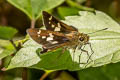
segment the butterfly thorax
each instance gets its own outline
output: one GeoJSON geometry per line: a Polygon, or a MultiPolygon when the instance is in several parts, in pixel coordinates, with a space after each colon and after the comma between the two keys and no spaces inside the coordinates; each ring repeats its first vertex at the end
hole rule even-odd
{"type": "Polygon", "coordinates": [[[79,43],[83,44],[84,45],[88,43],[89,43],[89,36],[88,35],[83,33],[79,33],[79,43]]]}
{"type": "Polygon", "coordinates": [[[87,34],[76,32],[78,31],[71,31],[71,33],[66,34],[66,35],[70,41],[71,44],[69,45],[79,45],[77,44],[83,45],[87,44],[89,40],[89,36],[87,34]]]}

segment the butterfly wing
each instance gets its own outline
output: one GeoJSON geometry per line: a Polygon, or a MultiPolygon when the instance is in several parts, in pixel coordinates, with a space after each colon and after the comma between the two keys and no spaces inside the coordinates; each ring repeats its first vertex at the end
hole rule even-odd
{"type": "Polygon", "coordinates": [[[42,12],[43,16],[43,22],[47,30],[56,31],[65,33],[68,32],[74,31],[78,31],[75,27],[71,26],[68,25],[62,22],[54,17],[48,13],[44,11],[42,12]]]}
{"type": "Polygon", "coordinates": [[[70,42],[69,39],[66,38],[64,34],[60,33],[47,30],[43,30],[35,28],[36,29],[28,29],[27,32],[33,40],[34,40],[38,43],[43,45],[43,51],[40,53],[44,53],[55,49],[63,46],[69,43],[70,42]]]}

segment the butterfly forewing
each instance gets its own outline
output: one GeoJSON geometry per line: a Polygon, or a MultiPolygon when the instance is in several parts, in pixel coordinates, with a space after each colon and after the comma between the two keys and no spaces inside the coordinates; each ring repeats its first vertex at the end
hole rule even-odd
{"type": "Polygon", "coordinates": [[[67,33],[73,31],[77,31],[77,29],[62,22],[54,17],[48,13],[44,11],[43,11],[42,15],[43,13],[43,22],[47,30],[56,31],[64,33],[67,33]]]}
{"type": "Polygon", "coordinates": [[[60,33],[47,30],[43,30],[39,29],[35,28],[37,29],[28,29],[27,32],[30,36],[31,38],[32,36],[32,39],[36,41],[38,43],[43,45],[43,52],[47,52],[49,50],[53,50],[57,48],[61,47],[67,44],[68,42],[69,44],[69,39],[66,38],[64,34],[60,33]]]}

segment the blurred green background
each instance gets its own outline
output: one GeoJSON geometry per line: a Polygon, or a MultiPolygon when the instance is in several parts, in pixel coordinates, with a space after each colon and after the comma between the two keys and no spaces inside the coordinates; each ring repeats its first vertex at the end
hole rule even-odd
{"type": "MultiPolygon", "coordinates": [[[[6,35],[0,36],[1,39],[0,40],[0,52],[4,51],[4,53],[8,53],[9,56],[5,57],[4,58],[5,55],[0,56],[0,80],[42,80],[43,76],[44,78],[44,80],[120,80],[120,72],[119,74],[120,67],[120,63],[104,65],[105,66],[94,68],[88,68],[83,70],[77,71],[66,71],[68,70],[54,71],[46,71],[34,69],[24,68],[18,68],[6,71],[4,71],[4,66],[7,66],[14,55],[13,52],[13,45],[12,47],[10,43],[12,43],[12,39],[17,40],[25,39],[24,38],[26,35],[26,29],[29,28],[30,28],[31,24],[32,21],[36,20],[36,22],[35,27],[38,28],[44,25],[42,23],[41,11],[39,15],[27,13],[26,11],[25,10],[30,10],[25,8],[27,7],[26,6],[22,6],[24,7],[24,10],[20,8],[16,5],[13,6],[14,3],[10,3],[13,1],[14,2],[19,1],[21,0],[0,0],[0,25],[1,27],[5,26],[9,26],[13,27],[9,29],[3,29],[6,33],[2,32],[1,34],[11,34],[8,36],[4,36],[6,35]]],[[[48,7],[44,9],[44,5],[48,4],[47,6],[51,3],[55,4],[54,2],[50,2],[50,1],[47,3],[42,0],[36,0],[39,2],[43,2],[44,4],[41,3],[40,6],[41,10],[46,10],[53,15],[59,19],[63,20],[65,16],[73,16],[78,14],[78,11],[87,11],[94,12],[94,10],[98,10],[102,11],[106,13],[119,23],[120,23],[120,0],[61,0],[60,2],[56,0],[57,1],[55,6],[53,6],[50,4],[51,8],[49,9],[47,9],[48,7]]],[[[39,11],[40,10],[35,8],[35,12],[39,11]]],[[[22,0],[25,5],[27,5],[24,0],[22,0]]],[[[27,1],[33,1],[31,0],[25,0],[27,1]]],[[[19,47],[19,44],[16,45],[19,47]]]]}

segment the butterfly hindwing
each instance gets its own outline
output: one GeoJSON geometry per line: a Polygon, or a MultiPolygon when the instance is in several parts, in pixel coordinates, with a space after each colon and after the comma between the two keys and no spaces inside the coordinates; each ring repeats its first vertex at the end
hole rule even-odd
{"type": "Polygon", "coordinates": [[[75,27],[71,26],[68,25],[62,22],[54,17],[48,13],[44,11],[42,12],[43,16],[43,22],[47,30],[56,31],[65,33],[68,32],[73,31],[77,31],[77,29],[75,27]]]}
{"type": "Polygon", "coordinates": [[[69,43],[69,39],[67,39],[64,35],[64,34],[56,32],[45,30],[43,30],[35,28],[36,29],[28,29],[27,32],[33,40],[34,40],[38,43],[42,45],[43,45],[43,52],[47,52],[49,50],[54,50],[55,49],[63,46],[67,43],[69,43]]]}

